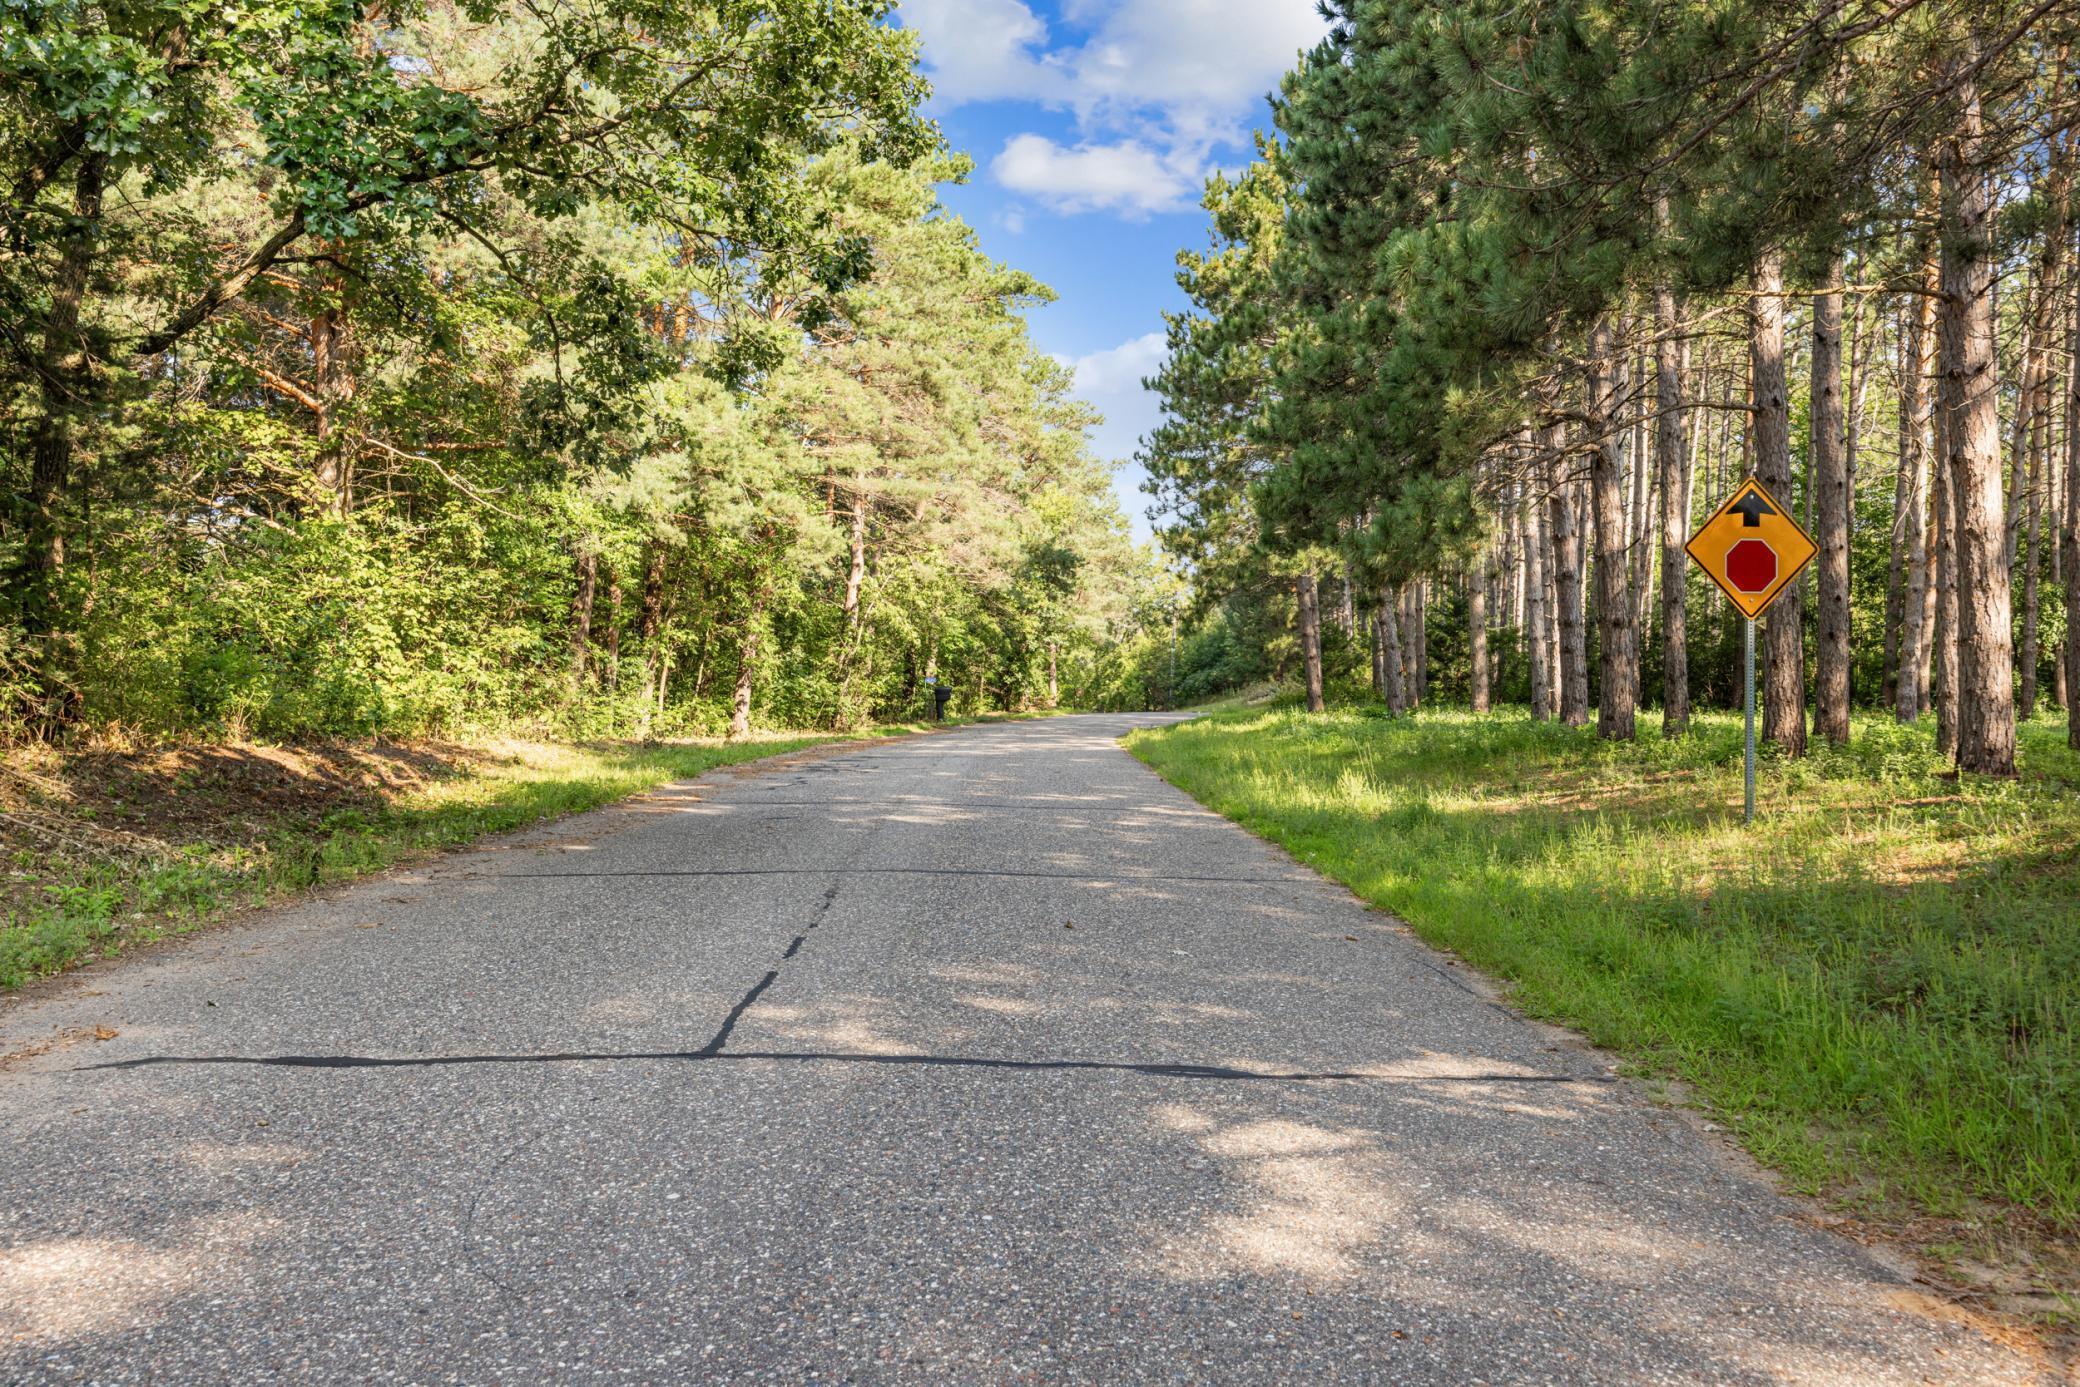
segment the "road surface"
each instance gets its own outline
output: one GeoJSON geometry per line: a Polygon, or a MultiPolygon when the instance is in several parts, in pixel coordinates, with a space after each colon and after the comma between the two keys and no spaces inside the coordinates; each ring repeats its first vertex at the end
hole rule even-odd
{"type": "Polygon", "coordinates": [[[1,1011],[0,1382],[1464,1382],[2028,1382],[2035,1369],[1772,1191],[1687,1119],[1614,1078],[1607,1057],[1506,1012],[1393,922],[1166,786],[1114,744],[1144,718],[1092,716],[983,727],[725,773],[387,876],[43,988],[1,1011]]]}

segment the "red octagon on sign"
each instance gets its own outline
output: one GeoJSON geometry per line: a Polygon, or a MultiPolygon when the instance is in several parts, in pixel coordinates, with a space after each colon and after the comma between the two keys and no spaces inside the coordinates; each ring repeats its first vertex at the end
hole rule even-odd
{"type": "Polygon", "coordinates": [[[1778,556],[1768,544],[1758,539],[1744,539],[1731,546],[1726,558],[1726,573],[1729,583],[1738,591],[1749,594],[1759,594],[1767,590],[1776,579],[1778,572],[1778,556]]]}

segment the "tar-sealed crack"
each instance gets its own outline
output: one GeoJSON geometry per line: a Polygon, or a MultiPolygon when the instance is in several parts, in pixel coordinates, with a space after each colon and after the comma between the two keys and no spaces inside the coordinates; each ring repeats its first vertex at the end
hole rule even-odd
{"type": "MultiPolygon", "coordinates": [[[[694,1053],[695,1057],[712,1058],[721,1056],[725,1045],[742,1017],[779,978],[780,970],[776,967],[768,972],[745,993],[729,1012],[718,1029],[702,1049],[694,1053]]],[[[835,878],[825,891],[817,908],[800,933],[794,936],[782,956],[782,962],[793,959],[807,941],[810,933],[816,930],[831,913],[843,885],[842,875],[866,850],[869,841],[863,839],[844,865],[833,873],[835,878]]]]}

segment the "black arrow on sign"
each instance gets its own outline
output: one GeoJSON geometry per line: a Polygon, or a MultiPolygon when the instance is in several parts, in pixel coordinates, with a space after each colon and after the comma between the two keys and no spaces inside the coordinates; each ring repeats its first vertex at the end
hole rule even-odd
{"type": "Polygon", "coordinates": [[[1750,492],[1729,509],[1733,512],[1741,514],[1743,518],[1743,528],[1755,528],[1760,526],[1761,518],[1766,515],[1775,515],[1779,513],[1765,501],[1759,493],[1750,492]]]}

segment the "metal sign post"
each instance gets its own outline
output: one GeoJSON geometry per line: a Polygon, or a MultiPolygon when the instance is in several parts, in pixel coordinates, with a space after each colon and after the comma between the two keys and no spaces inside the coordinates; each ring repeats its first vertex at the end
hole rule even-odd
{"type": "Polygon", "coordinates": [[[1745,757],[1744,762],[1744,822],[1752,824],[1755,814],[1755,620],[1782,594],[1817,553],[1817,545],[1753,476],[1746,479],[1696,532],[1685,549],[1745,617],[1744,664],[1745,757]]]}
{"type": "Polygon", "coordinates": [[[1744,680],[1745,746],[1744,779],[1745,797],[1744,824],[1752,824],[1755,816],[1756,748],[1755,725],[1755,620],[1751,617],[1745,620],[1745,676],[1744,680]]]}

